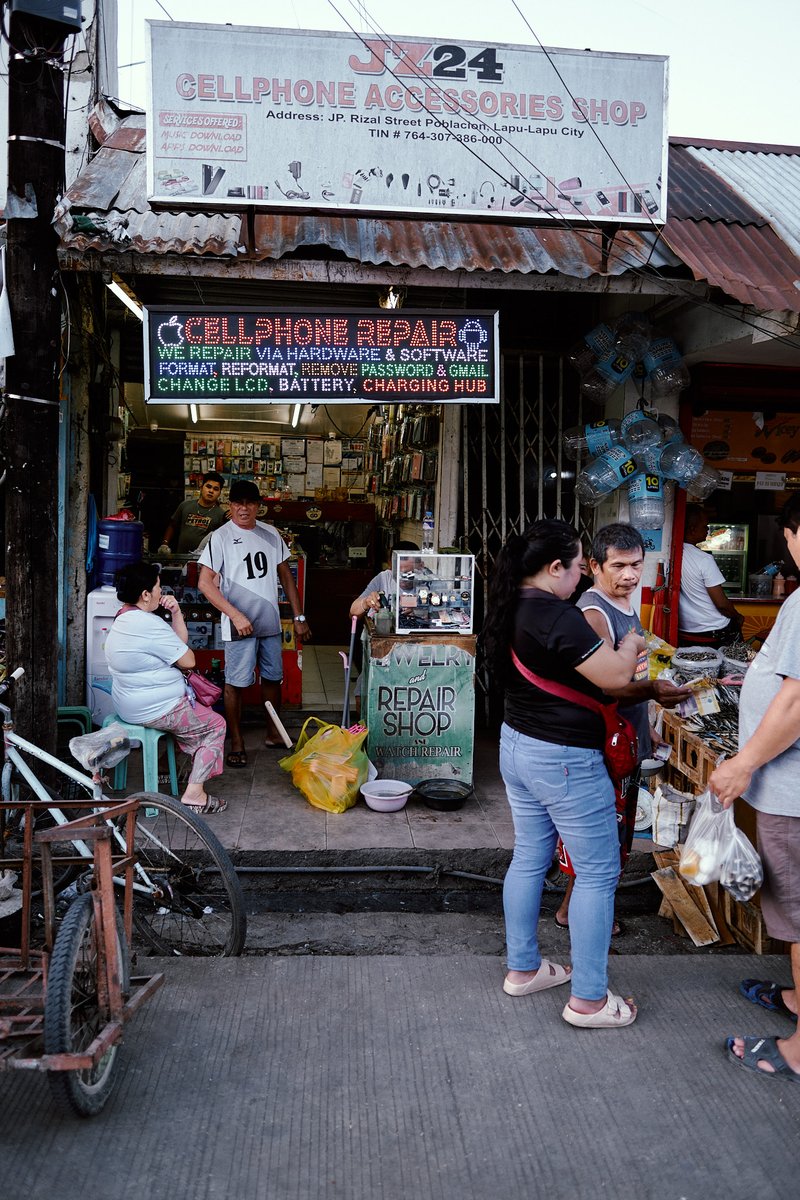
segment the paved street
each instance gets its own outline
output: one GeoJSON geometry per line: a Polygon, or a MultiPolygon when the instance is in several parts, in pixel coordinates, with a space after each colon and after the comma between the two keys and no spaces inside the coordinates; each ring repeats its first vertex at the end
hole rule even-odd
{"type": "Polygon", "coordinates": [[[795,1200],[800,1123],[800,1088],[748,1075],[728,1063],[720,1047],[726,1033],[787,1033],[787,1022],[750,1005],[735,990],[742,976],[781,972],[780,960],[751,958],[618,957],[612,961],[612,982],[641,1003],[641,1018],[628,1030],[590,1032],[569,1028],[558,1015],[566,997],[560,989],[520,1000],[503,996],[501,959],[495,957],[304,957],[166,961],[167,984],[130,1027],[120,1085],[102,1116],[85,1121],[55,1117],[45,1079],[27,1073],[0,1077],[3,1199],[56,1196],[63,1200],[221,1200],[361,1200],[483,1200],[524,1195],[559,1200],[612,1196],[628,1200],[795,1200]]]}

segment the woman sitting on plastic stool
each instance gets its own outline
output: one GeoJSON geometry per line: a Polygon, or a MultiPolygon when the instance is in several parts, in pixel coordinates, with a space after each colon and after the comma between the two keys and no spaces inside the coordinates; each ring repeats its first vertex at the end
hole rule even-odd
{"type": "Polygon", "coordinates": [[[117,595],[123,604],[106,639],[105,652],[112,680],[112,697],[116,714],[125,722],[161,730],[172,734],[183,752],[192,758],[192,767],[181,802],[196,812],[206,815],[224,811],[228,802],[205,792],[205,781],[222,773],[226,724],[223,717],[195,700],[181,671],[195,666],[195,654],[188,647],[188,632],[177,601],[173,595],[162,595],[158,566],[141,561],[123,566],[115,576],[117,595]],[[171,616],[172,626],[163,619],[167,611],[171,616]]]}

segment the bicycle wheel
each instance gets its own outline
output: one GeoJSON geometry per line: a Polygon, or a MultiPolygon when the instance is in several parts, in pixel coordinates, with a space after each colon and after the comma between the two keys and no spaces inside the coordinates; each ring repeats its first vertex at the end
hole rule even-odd
{"type": "MultiPolygon", "coordinates": [[[[77,898],[70,906],[57,934],[48,969],[44,1021],[44,1047],[47,1054],[84,1051],[98,1035],[109,1018],[98,1007],[97,985],[98,957],[95,915],[92,895],[84,895],[77,898]]],[[[115,1042],[93,1068],[48,1072],[48,1081],[55,1101],[62,1110],[85,1116],[95,1115],[103,1108],[114,1087],[120,1042],[115,1042]]],[[[118,968],[123,996],[128,994],[130,986],[128,949],[119,912],[116,916],[118,968]]]]}
{"type": "MultiPolygon", "coordinates": [[[[133,916],[135,928],[157,954],[196,956],[237,956],[243,951],[246,934],[246,917],[242,889],[228,854],[206,823],[178,800],[158,793],[139,793],[128,798],[141,801],[136,823],[135,846],[138,861],[134,876],[133,916]]],[[[119,831],[124,834],[124,817],[119,831]]]]}

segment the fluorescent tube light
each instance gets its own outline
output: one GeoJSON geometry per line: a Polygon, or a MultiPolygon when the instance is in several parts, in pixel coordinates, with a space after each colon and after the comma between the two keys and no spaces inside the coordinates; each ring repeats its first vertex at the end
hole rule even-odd
{"type": "Polygon", "coordinates": [[[115,281],[107,282],[107,287],[140,321],[144,321],[144,315],[142,307],[115,281]]]}

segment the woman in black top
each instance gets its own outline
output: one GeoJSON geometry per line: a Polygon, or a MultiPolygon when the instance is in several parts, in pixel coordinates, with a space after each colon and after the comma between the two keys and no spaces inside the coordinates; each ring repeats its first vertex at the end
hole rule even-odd
{"type": "Polygon", "coordinates": [[[569,601],[580,576],[581,544],[576,530],[561,519],[536,521],[523,535],[511,535],[497,558],[490,594],[484,641],[489,668],[505,690],[505,720],[501,732],[500,765],[515,826],[515,850],[504,883],[508,968],[503,991],[517,997],[571,981],[571,996],[561,1015],[571,1024],[584,1027],[622,1027],[635,1021],[636,1007],[608,990],[607,962],[620,860],[613,789],[603,761],[604,723],[598,714],[549,693],[527,680],[511,660],[511,649],[530,672],[607,703],[601,687],[620,687],[631,680],[643,639],[634,633],[624,638],[616,652],[593,631],[581,613],[569,601]],[[578,876],[569,917],[573,970],[541,958],[536,938],[542,890],[560,834],[570,855],[578,876]]]}

